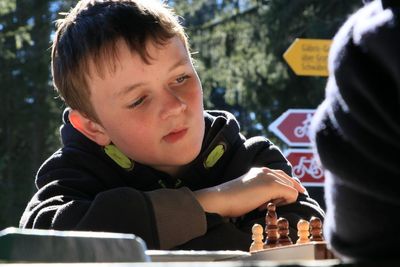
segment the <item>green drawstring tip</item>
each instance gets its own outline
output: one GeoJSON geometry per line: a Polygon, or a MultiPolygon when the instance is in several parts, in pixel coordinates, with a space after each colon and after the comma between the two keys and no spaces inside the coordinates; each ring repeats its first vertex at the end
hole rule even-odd
{"type": "Polygon", "coordinates": [[[104,149],[105,153],[115,162],[121,167],[126,170],[132,170],[134,166],[134,162],[131,160],[120,151],[115,145],[111,144],[104,147],[104,149]]]}
{"type": "Polygon", "coordinates": [[[207,157],[203,164],[204,164],[204,167],[208,169],[209,168],[213,167],[222,156],[223,155],[225,151],[225,147],[223,144],[219,144],[213,149],[207,157]]]}

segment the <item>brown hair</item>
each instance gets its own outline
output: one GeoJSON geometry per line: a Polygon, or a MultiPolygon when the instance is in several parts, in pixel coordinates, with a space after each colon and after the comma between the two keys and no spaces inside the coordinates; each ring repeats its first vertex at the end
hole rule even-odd
{"type": "Polygon", "coordinates": [[[57,21],[57,29],[52,48],[52,66],[53,82],[56,89],[61,97],[69,107],[79,111],[99,123],[99,121],[90,100],[90,91],[87,84],[87,78],[89,74],[89,61],[92,60],[100,77],[104,74],[104,66],[110,70],[115,70],[115,62],[117,58],[116,43],[120,40],[124,40],[133,53],[138,53],[144,62],[149,63],[149,55],[146,49],[146,42],[151,41],[158,45],[163,45],[171,38],[177,36],[184,42],[185,46],[189,49],[187,38],[177,17],[166,5],[148,0],[81,0],[64,18],[57,21]],[[109,62],[105,66],[101,65],[105,62],[109,62]]]}

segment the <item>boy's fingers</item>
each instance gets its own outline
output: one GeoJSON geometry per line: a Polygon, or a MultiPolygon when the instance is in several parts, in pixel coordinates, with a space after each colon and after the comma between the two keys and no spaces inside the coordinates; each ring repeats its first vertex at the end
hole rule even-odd
{"type": "Polygon", "coordinates": [[[293,187],[294,186],[293,179],[285,174],[283,171],[270,169],[266,168],[265,170],[264,168],[264,173],[269,174],[267,175],[272,175],[280,180],[284,183],[288,185],[293,187]]]}
{"type": "Polygon", "coordinates": [[[282,197],[275,199],[279,203],[274,203],[278,206],[282,204],[292,203],[295,202],[298,196],[298,190],[292,186],[285,183],[277,180],[276,182],[280,184],[284,187],[285,187],[284,191],[281,191],[286,193],[282,194],[282,197]]]}
{"type": "Polygon", "coordinates": [[[306,188],[299,182],[297,180],[293,179],[294,181],[295,188],[301,193],[305,193],[306,192],[306,188]]]}
{"type": "Polygon", "coordinates": [[[288,175],[283,171],[282,170],[270,169],[266,168],[270,171],[274,173],[280,177],[280,178],[284,179],[289,182],[288,184],[295,188],[298,192],[303,193],[307,192],[306,191],[305,187],[295,179],[294,179],[288,175]]]}
{"type": "Polygon", "coordinates": [[[279,199],[275,199],[270,202],[274,203],[277,207],[279,206],[287,204],[289,202],[285,199],[283,198],[277,198],[279,199]]]}

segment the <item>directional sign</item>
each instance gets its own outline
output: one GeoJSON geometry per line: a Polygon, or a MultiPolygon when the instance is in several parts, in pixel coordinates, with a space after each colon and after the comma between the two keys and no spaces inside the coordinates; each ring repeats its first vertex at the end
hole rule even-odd
{"type": "Polygon", "coordinates": [[[314,156],[312,149],[290,149],[284,154],[292,165],[293,169],[292,168],[293,175],[300,179],[301,183],[305,186],[323,186],[324,182],[324,174],[323,170],[319,164],[314,156]]]}
{"type": "Polygon", "coordinates": [[[328,76],[328,55],[330,47],[332,41],[324,39],[296,39],[283,55],[284,58],[289,65],[296,74],[302,76],[328,76]]]}
{"type": "Polygon", "coordinates": [[[273,122],[273,123],[269,125],[268,129],[274,133],[286,143],[290,146],[310,146],[311,144],[308,134],[308,130],[311,123],[312,117],[316,109],[289,109],[273,122]]]}

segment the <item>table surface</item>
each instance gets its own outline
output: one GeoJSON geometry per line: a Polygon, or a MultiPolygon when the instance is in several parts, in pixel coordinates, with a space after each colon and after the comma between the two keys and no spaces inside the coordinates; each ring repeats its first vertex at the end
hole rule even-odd
{"type": "Polygon", "coordinates": [[[243,266],[248,267],[272,267],[283,266],[287,267],[292,266],[301,267],[299,266],[312,267],[318,267],[316,266],[326,267],[339,266],[339,261],[335,260],[312,260],[314,261],[291,262],[289,261],[284,263],[280,262],[270,261],[234,261],[212,262],[148,262],[126,263],[0,263],[0,267],[61,267],[65,267],[69,266],[74,267],[101,267],[105,266],[120,267],[136,267],[140,266],[149,267],[181,267],[185,266],[190,267],[239,267],[243,266]]]}

